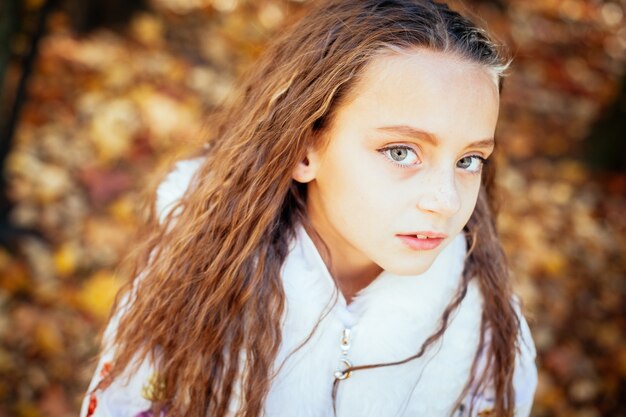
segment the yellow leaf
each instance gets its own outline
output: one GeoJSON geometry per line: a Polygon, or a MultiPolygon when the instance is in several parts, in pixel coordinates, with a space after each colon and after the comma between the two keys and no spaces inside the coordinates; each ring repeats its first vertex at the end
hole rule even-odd
{"type": "Polygon", "coordinates": [[[113,216],[113,218],[121,223],[125,224],[129,224],[136,225],[138,220],[135,214],[136,200],[135,202],[131,196],[125,196],[114,201],[108,208],[109,213],[113,216]]]}
{"type": "Polygon", "coordinates": [[[120,279],[108,271],[100,271],[89,278],[80,291],[78,295],[79,304],[85,310],[97,318],[103,320],[107,318],[116,294],[121,285],[120,279]]]}
{"type": "Polygon", "coordinates": [[[100,106],[91,123],[89,131],[89,138],[95,147],[100,157],[105,161],[114,160],[127,155],[131,147],[134,136],[140,127],[139,115],[133,103],[126,99],[116,99],[108,102],[100,106]]]}
{"type": "Polygon", "coordinates": [[[567,266],[567,261],[561,253],[553,249],[549,249],[544,251],[541,257],[541,261],[544,271],[550,276],[558,278],[562,276],[567,266]]]}
{"type": "Polygon", "coordinates": [[[62,336],[55,322],[51,320],[47,320],[37,324],[35,331],[35,341],[37,346],[42,352],[51,356],[60,354],[64,349],[64,345],[62,336]]]}
{"type": "Polygon", "coordinates": [[[135,16],[131,22],[130,26],[131,34],[138,40],[146,45],[159,46],[162,44],[164,33],[164,26],[161,20],[153,14],[143,13],[135,16]]]}
{"type": "Polygon", "coordinates": [[[72,274],[75,270],[78,262],[78,258],[77,249],[74,245],[69,244],[65,244],[58,248],[54,254],[53,260],[56,272],[59,276],[65,277],[72,274]]]}

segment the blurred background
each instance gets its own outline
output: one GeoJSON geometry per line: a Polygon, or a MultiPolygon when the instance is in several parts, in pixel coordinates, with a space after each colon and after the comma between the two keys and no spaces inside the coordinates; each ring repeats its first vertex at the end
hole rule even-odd
{"type": "MultiPolygon", "coordinates": [[[[159,178],[155,173],[202,142],[205,117],[230,93],[235,77],[259,55],[271,37],[312,5],[304,0],[4,0],[0,1],[0,301],[0,417],[75,416],[93,370],[98,338],[115,293],[128,274],[119,262],[129,251],[129,241],[146,214],[141,203],[159,178]]],[[[498,225],[537,345],[540,376],[533,416],[626,416],[626,170],[626,0],[465,0],[451,5],[469,12],[509,47],[515,59],[505,83],[497,137],[501,211],[498,225]]]]}

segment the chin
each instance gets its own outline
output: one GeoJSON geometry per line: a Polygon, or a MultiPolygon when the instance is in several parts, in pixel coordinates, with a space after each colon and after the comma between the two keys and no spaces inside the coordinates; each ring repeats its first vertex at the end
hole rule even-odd
{"type": "Polygon", "coordinates": [[[408,276],[419,275],[427,271],[431,267],[435,260],[437,256],[433,256],[427,258],[425,257],[417,262],[414,258],[409,262],[390,262],[387,267],[382,268],[388,272],[395,275],[408,276]]]}

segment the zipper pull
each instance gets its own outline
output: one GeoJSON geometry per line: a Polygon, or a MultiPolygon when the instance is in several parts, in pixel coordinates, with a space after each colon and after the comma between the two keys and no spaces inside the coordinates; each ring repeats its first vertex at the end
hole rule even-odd
{"type": "Polygon", "coordinates": [[[342,333],[342,336],[340,341],[341,345],[342,355],[346,356],[351,345],[350,342],[351,329],[347,328],[345,328],[342,333]]]}
{"type": "Polygon", "coordinates": [[[347,355],[351,345],[350,342],[351,328],[344,328],[340,341],[341,355],[342,355],[339,361],[339,366],[338,370],[334,372],[334,377],[338,380],[343,380],[349,378],[351,374],[351,371],[346,372],[345,369],[352,367],[351,362],[347,359],[347,355]]]}

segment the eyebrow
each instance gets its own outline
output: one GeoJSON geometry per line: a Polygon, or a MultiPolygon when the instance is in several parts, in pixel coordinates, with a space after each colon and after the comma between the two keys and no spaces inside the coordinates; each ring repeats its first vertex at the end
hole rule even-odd
{"type": "MultiPolygon", "coordinates": [[[[394,125],[392,126],[377,127],[376,130],[389,133],[394,133],[423,140],[434,146],[439,146],[439,140],[435,134],[406,125],[394,125]]],[[[493,148],[495,144],[494,138],[487,138],[470,143],[467,147],[493,148]]]]}

